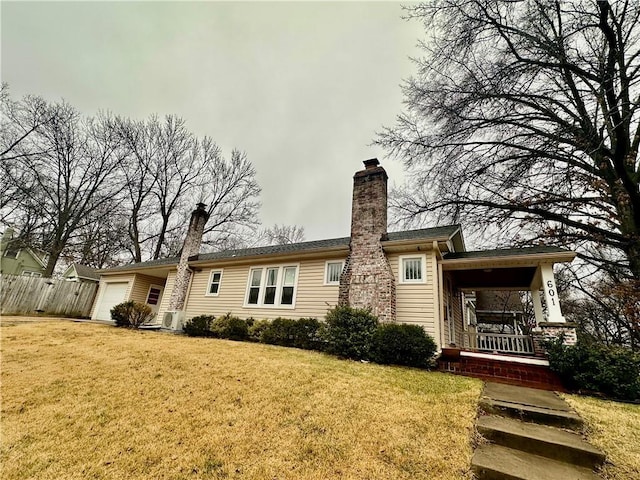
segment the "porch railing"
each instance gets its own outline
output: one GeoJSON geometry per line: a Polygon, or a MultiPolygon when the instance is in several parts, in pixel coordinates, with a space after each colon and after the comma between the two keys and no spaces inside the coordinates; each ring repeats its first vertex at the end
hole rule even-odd
{"type": "Polygon", "coordinates": [[[464,347],[476,350],[501,353],[534,354],[533,344],[530,336],[524,335],[485,333],[480,333],[464,332],[464,347]]]}

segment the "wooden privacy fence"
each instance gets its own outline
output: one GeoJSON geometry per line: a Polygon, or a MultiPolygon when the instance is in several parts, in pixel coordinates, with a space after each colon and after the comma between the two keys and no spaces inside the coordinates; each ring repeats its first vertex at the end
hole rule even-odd
{"type": "Polygon", "coordinates": [[[57,279],[8,275],[0,275],[0,299],[1,313],[5,315],[10,314],[16,314],[27,315],[37,313],[41,313],[64,316],[89,317],[94,298],[98,287],[98,283],[80,282],[72,282],[61,279],[57,279]]]}

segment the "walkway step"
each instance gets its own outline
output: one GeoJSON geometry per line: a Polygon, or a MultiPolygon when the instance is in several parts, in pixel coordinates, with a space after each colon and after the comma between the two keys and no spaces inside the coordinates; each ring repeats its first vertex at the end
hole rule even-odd
{"type": "Polygon", "coordinates": [[[605,460],[605,454],[594,447],[577,434],[552,427],[523,422],[508,418],[484,415],[479,417],[477,424],[477,430],[487,439],[497,444],[541,456],[590,468],[594,468],[601,465],[605,460]]]}
{"type": "Polygon", "coordinates": [[[472,470],[479,480],[602,480],[591,469],[570,464],[493,444],[479,446],[476,450],[472,459],[472,470]]]}
{"type": "Polygon", "coordinates": [[[583,424],[583,419],[573,412],[551,409],[530,405],[526,405],[487,398],[482,398],[479,403],[482,410],[487,413],[498,415],[505,415],[513,418],[537,423],[547,425],[578,430],[582,428],[583,424]]]}

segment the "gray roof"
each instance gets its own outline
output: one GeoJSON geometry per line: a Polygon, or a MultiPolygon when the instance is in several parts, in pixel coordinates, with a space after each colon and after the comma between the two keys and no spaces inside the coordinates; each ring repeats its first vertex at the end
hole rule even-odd
{"type": "MultiPolygon", "coordinates": [[[[285,254],[318,251],[335,248],[349,248],[350,237],[342,237],[333,239],[310,241],[298,243],[222,251],[218,252],[200,254],[189,258],[190,262],[212,260],[224,260],[233,258],[250,257],[266,255],[285,254]]],[[[459,225],[446,226],[388,233],[388,241],[417,240],[432,240],[452,237],[460,229],[459,225]]],[[[147,268],[174,265],[178,263],[180,257],[173,257],[115,267],[100,272],[113,272],[129,270],[133,268],[147,268]]]]}
{"type": "Polygon", "coordinates": [[[476,251],[470,251],[449,253],[444,256],[443,260],[460,259],[488,258],[497,257],[503,257],[527,255],[558,253],[571,253],[571,251],[562,248],[550,246],[536,246],[534,247],[528,247],[505,249],[499,249],[476,251]]]}
{"type": "Polygon", "coordinates": [[[78,263],[74,263],[74,266],[77,276],[81,278],[89,279],[99,281],[99,274],[97,269],[83,265],[78,263]]]}

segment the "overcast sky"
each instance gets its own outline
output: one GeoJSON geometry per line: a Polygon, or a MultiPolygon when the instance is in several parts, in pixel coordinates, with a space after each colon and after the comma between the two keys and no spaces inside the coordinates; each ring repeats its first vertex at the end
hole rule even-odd
{"type": "Polygon", "coordinates": [[[367,158],[378,157],[390,175],[390,185],[404,181],[401,164],[384,159],[384,151],[369,145],[383,125],[391,125],[402,107],[401,82],[416,71],[408,56],[418,55],[416,45],[423,32],[418,22],[403,20],[399,2],[290,2],[229,3],[215,2],[63,2],[65,3],[1,1],[1,74],[14,98],[33,93],[52,101],[63,98],[89,116],[102,109],[141,120],[154,113],[183,116],[189,129],[200,136],[209,135],[222,147],[227,158],[234,147],[245,152],[255,167],[262,192],[261,220],[266,227],[275,223],[303,225],[308,240],[348,236],[350,225],[352,176],[367,158]]]}

